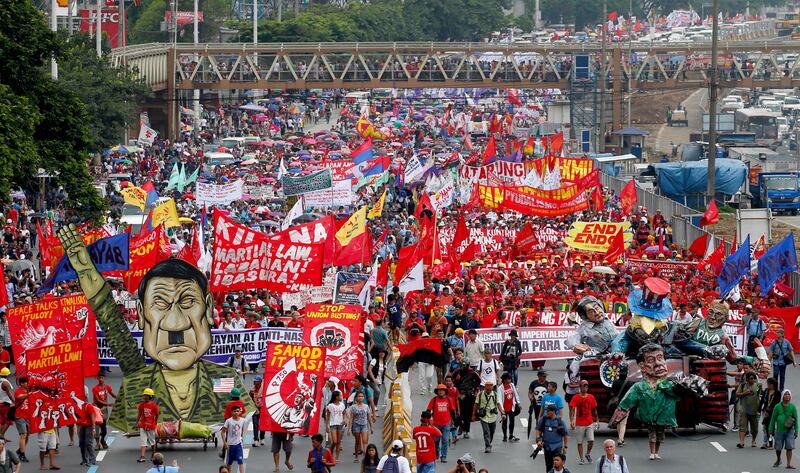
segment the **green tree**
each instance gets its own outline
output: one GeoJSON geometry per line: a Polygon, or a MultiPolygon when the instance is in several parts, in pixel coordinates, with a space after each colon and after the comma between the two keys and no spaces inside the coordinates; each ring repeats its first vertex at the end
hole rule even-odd
{"type": "Polygon", "coordinates": [[[150,91],[132,70],[112,67],[107,56],[97,57],[92,39],[83,33],[70,37],[66,37],[62,54],[59,63],[59,84],[77,95],[86,108],[89,118],[87,125],[89,140],[89,149],[95,151],[104,149],[118,143],[128,125],[137,121],[138,113],[137,105],[150,91]]]}
{"type": "Polygon", "coordinates": [[[89,118],[85,106],[76,94],[58,82],[51,80],[49,74],[51,57],[61,58],[66,48],[56,35],[48,30],[44,17],[29,0],[0,0],[0,76],[0,160],[4,168],[0,173],[0,199],[9,200],[9,189],[20,187],[29,190],[37,190],[36,175],[39,167],[54,176],[54,184],[63,186],[68,195],[67,207],[86,218],[98,218],[105,205],[92,185],[86,161],[89,138],[87,125],[89,118]]]}

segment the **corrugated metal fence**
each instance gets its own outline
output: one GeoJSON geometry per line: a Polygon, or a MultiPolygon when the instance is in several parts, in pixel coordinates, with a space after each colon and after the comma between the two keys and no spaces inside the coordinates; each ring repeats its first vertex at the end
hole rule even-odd
{"type": "MultiPolygon", "coordinates": [[[[650,215],[654,214],[657,210],[661,210],[662,214],[671,224],[672,228],[673,242],[687,248],[691,243],[702,235],[707,234],[713,239],[715,248],[724,241],[690,222],[688,215],[698,215],[698,211],[678,203],[668,198],[637,187],[637,204],[645,207],[650,215]]],[[[622,179],[600,172],[600,180],[602,185],[614,191],[617,196],[630,179],[622,179]]],[[[795,291],[793,298],[793,305],[800,305],[800,273],[792,272],[789,279],[790,285],[795,291]]],[[[730,242],[726,242],[726,253],[730,252],[730,242]]]]}
{"type": "MultiPolygon", "coordinates": [[[[696,215],[700,212],[685,206],[671,199],[637,187],[637,204],[645,207],[650,215],[654,215],[658,209],[671,224],[674,242],[682,246],[687,247],[697,238],[708,232],[692,224],[687,216],[696,215]]],[[[600,178],[602,185],[613,190],[617,196],[629,180],[616,177],[601,173],[600,178]]],[[[714,239],[715,248],[722,240],[709,233],[714,239]]]]}

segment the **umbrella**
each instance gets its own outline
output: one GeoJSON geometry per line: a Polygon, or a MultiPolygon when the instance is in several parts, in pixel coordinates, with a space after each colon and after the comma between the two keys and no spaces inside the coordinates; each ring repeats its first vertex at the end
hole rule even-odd
{"type": "Polygon", "coordinates": [[[258,163],[258,160],[252,158],[242,162],[241,165],[246,165],[244,166],[256,164],[258,163]]]}
{"type": "Polygon", "coordinates": [[[187,217],[179,217],[179,219],[178,219],[181,224],[193,224],[194,222],[195,221],[191,218],[187,217]]]}
{"type": "Polygon", "coordinates": [[[248,104],[238,107],[242,110],[255,111],[259,112],[263,112],[267,110],[266,108],[258,105],[252,104],[248,104]]]}
{"type": "Polygon", "coordinates": [[[655,245],[648,247],[645,249],[645,253],[652,254],[661,252],[665,253],[669,253],[670,251],[667,247],[663,246],[655,245]]]}
{"type": "Polygon", "coordinates": [[[304,145],[305,144],[311,145],[315,145],[318,143],[316,139],[312,138],[307,138],[303,140],[304,145]]]}
{"type": "Polygon", "coordinates": [[[591,272],[595,273],[612,275],[616,275],[616,273],[611,267],[602,265],[598,265],[593,267],[590,271],[591,272]]]}
{"type": "Polygon", "coordinates": [[[18,191],[10,194],[13,199],[20,200],[24,200],[26,197],[24,193],[20,191],[18,191]]]}
{"type": "Polygon", "coordinates": [[[311,222],[319,219],[323,217],[318,214],[314,213],[307,213],[309,214],[304,214],[298,217],[294,220],[294,222],[305,223],[311,222]]]}

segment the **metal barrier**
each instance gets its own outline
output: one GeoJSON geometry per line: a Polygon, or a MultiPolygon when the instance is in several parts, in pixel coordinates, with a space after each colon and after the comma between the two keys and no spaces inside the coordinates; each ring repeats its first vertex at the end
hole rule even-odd
{"type": "MultiPolygon", "coordinates": [[[[724,241],[690,222],[689,216],[699,214],[697,210],[687,207],[665,196],[662,196],[641,188],[637,187],[637,204],[647,209],[649,215],[654,215],[659,209],[672,228],[672,241],[686,248],[701,235],[707,234],[713,239],[715,248],[724,241]]],[[[618,196],[622,188],[631,180],[612,176],[600,172],[600,180],[602,185],[613,190],[618,196]]],[[[730,243],[725,243],[728,248],[730,243]]]]}
{"type": "Polygon", "coordinates": [[[387,394],[390,398],[383,416],[383,435],[384,449],[387,454],[391,451],[391,445],[394,440],[401,440],[405,447],[404,456],[408,459],[412,472],[416,473],[416,444],[412,434],[413,426],[410,416],[411,410],[411,392],[407,373],[396,374],[395,367],[395,360],[400,357],[398,347],[392,347],[393,354],[386,372],[390,370],[396,375],[395,380],[391,385],[387,394]]]}
{"type": "MultiPolygon", "coordinates": [[[[730,252],[731,244],[693,224],[687,216],[699,214],[699,212],[676,202],[668,198],[637,187],[637,204],[645,207],[650,215],[661,209],[662,215],[669,221],[672,228],[673,242],[687,248],[694,241],[706,233],[713,239],[714,248],[721,244],[725,245],[726,255],[730,252]]],[[[628,183],[630,179],[622,179],[600,172],[600,180],[602,185],[612,190],[618,195],[624,186],[628,183]]],[[[791,272],[789,279],[789,284],[795,291],[793,298],[793,305],[800,305],[800,272],[791,272]]]]}

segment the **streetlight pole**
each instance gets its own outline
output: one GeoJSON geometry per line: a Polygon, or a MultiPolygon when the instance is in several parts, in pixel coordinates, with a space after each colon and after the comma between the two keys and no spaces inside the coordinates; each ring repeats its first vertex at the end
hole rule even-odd
{"type": "MultiPolygon", "coordinates": [[[[193,89],[193,104],[194,120],[193,129],[194,133],[198,133],[199,131],[198,127],[200,122],[200,89],[193,89]]],[[[197,50],[199,43],[199,0],[194,0],[193,9],[193,24],[194,30],[193,35],[194,45],[197,50]]],[[[197,55],[194,57],[195,64],[199,63],[199,59],[197,55]]]]}
{"type": "Polygon", "coordinates": [[[603,6],[602,27],[600,69],[600,93],[599,97],[600,101],[599,105],[600,113],[598,122],[599,128],[597,133],[596,148],[596,153],[602,153],[604,149],[605,139],[605,105],[606,83],[606,29],[608,25],[607,0],[603,0],[603,6]]]}
{"type": "MultiPolygon", "coordinates": [[[[50,23],[50,27],[53,32],[57,31],[57,9],[58,7],[57,0],[51,0],[50,23]]],[[[58,80],[58,65],[54,56],[51,60],[51,76],[53,80],[58,80]]]]}
{"type": "Polygon", "coordinates": [[[255,47],[258,43],[257,33],[258,31],[258,0],[253,0],[253,43],[255,47]]]}
{"type": "Polygon", "coordinates": [[[712,13],[712,42],[709,91],[709,139],[708,162],[707,191],[707,197],[713,200],[715,193],[715,166],[717,134],[716,125],[718,83],[718,73],[717,69],[718,65],[718,30],[719,0],[713,0],[712,13]]]}
{"type": "Polygon", "coordinates": [[[102,7],[101,0],[97,0],[97,6],[96,29],[96,37],[95,35],[96,43],[96,53],[98,57],[102,57],[102,28],[101,24],[102,20],[102,7]]]}

